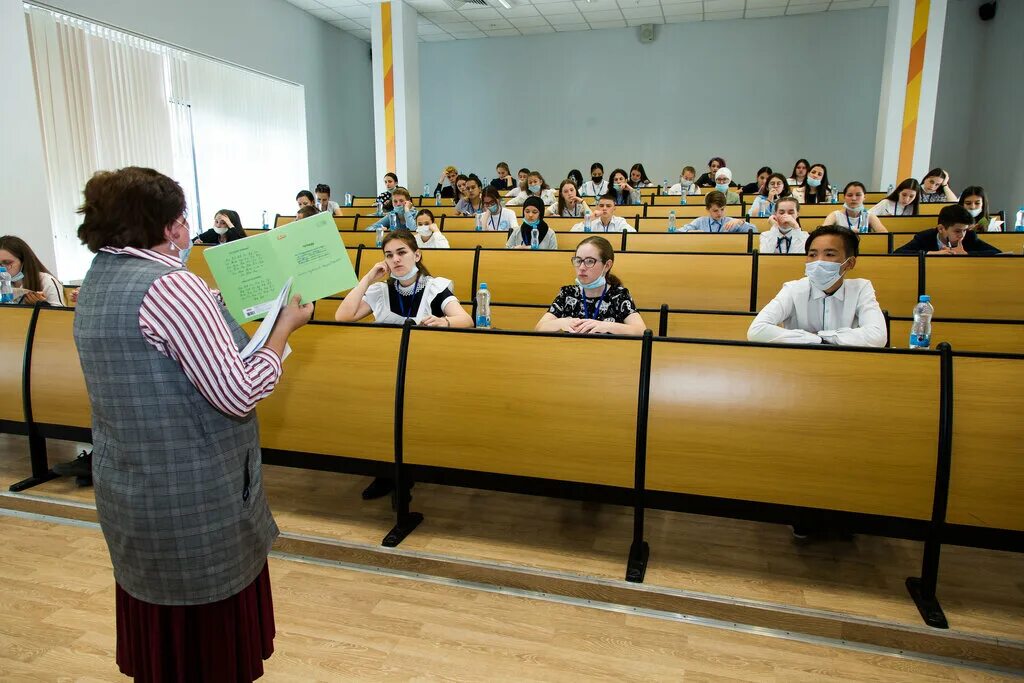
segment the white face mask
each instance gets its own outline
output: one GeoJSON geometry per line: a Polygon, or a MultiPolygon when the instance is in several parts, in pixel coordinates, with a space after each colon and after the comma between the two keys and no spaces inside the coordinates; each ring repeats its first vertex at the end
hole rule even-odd
{"type": "Polygon", "coordinates": [[[217,235],[223,235],[227,233],[229,229],[230,228],[224,227],[214,227],[213,229],[217,235]]]}
{"type": "Polygon", "coordinates": [[[827,290],[840,280],[842,276],[841,269],[849,259],[839,263],[819,260],[805,263],[805,274],[814,288],[823,291],[827,290]]]}
{"type": "Polygon", "coordinates": [[[982,213],[982,209],[980,208],[976,208],[978,209],[967,209],[968,212],[972,218],[976,218],[982,213]]]}
{"type": "Polygon", "coordinates": [[[778,225],[777,227],[780,233],[784,234],[783,235],[787,234],[792,231],[792,226],[786,226],[778,225]]]}
{"type": "Polygon", "coordinates": [[[432,233],[430,225],[417,225],[417,232],[420,237],[424,239],[429,238],[432,233]]]}

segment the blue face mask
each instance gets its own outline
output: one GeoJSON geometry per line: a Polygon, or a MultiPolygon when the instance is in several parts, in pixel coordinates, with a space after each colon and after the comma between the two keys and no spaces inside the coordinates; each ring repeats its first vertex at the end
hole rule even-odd
{"type": "Polygon", "coordinates": [[[489,212],[493,215],[498,215],[500,211],[500,207],[497,203],[489,206],[489,212]]]}
{"type": "Polygon", "coordinates": [[[529,184],[528,187],[529,192],[535,194],[540,192],[541,190],[541,185],[537,184],[529,184]]]}
{"type": "Polygon", "coordinates": [[[418,273],[418,267],[414,262],[410,267],[409,271],[405,275],[399,276],[393,273],[390,273],[390,277],[399,281],[400,282],[404,282],[409,280],[415,277],[418,273]]]}
{"type": "Polygon", "coordinates": [[[579,278],[576,278],[576,284],[585,290],[591,290],[605,286],[606,282],[605,274],[603,274],[589,284],[586,284],[580,281],[579,278]]]}
{"type": "Polygon", "coordinates": [[[532,228],[537,227],[539,224],[540,220],[538,219],[532,221],[524,219],[524,224],[532,228]]]}
{"type": "Polygon", "coordinates": [[[622,188],[622,184],[618,182],[617,182],[613,184],[613,186],[616,191],[620,191],[622,188]]]}
{"type": "Polygon", "coordinates": [[[397,205],[393,207],[393,212],[396,216],[400,217],[404,216],[405,212],[404,206],[397,206],[397,205]]]}
{"type": "Polygon", "coordinates": [[[184,248],[180,247],[172,241],[169,242],[173,252],[175,250],[179,252],[178,255],[179,258],[182,263],[186,263],[188,259],[192,246],[191,240],[187,242],[187,246],[184,248]]]}
{"type": "Polygon", "coordinates": [[[24,272],[22,271],[15,275],[11,276],[11,279],[12,283],[16,283],[22,281],[24,278],[24,272]]]}
{"type": "Polygon", "coordinates": [[[729,189],[729,185],[727,184],[716,184],[715,189],[723,193],[727,193],[729,189]]]}
{"type": "Polygon", "coordinates": [[[815,188],[820,186],[822,181],[819,179],[813,178],[808,176],[806,179],[806,184],[811,187],[815,187],[815,188]]]}

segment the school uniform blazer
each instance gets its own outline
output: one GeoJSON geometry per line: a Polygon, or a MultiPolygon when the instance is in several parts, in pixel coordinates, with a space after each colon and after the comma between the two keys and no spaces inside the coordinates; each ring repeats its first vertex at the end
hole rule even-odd
{"type": "MultiPolygon", "coordinates": [[[[917,233],[910,242],[893,250],[899,254],[935,251],[939,250],[938,237],[938,228],[932,228],[917,233]]],[[[966,232],[963,241],[963,248],[968,254],[985,255],[993,255],[1001,253],[1000,249],[981,240],[973,230],[966,232]]]]}

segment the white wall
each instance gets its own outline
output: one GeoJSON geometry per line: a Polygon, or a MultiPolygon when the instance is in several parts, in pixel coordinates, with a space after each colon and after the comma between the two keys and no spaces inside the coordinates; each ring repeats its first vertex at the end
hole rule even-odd
{"type": "Polygon", "coordinates": [[[957,0],[948,6],[932,155],[932,165],[949,169],[954,190],[958,191],[967,185],[980,185],[985,188],[993,209],[1014,210],[1024,203],[1024,126],[1020,121],[1020,112],[1024,110],[1024,94],[1020,86],[1020,72],[1024,64],[1024,43],[1020,39],[1024,26],[1024,2],[999,3],[996,18],[984,23],[977,16],[978,0],[957,0]]]}
{"type": "MultiPolygon", "coordinates": [[[[375,191],[370,62],[369,45],[281,0],[176,0],[169,2],[154,0],[46,0],[50,6],[305,85],[310,183],[327,182],[338,197],[348,191],[368,194],[375,191]]],[[[294,206],[294,194],[301,188],[281,188],[284,204],[294,206]]]]}
{"type": "Polygon", "coordinates": [[[654,181],[676,177],[686,162],[702,170],[710,156],[724,156],[738,178],[749,180],[764,163],[789,173],[797,157],[827,163],[833,182],[870,179],[879,99],[887,7],[767,19],[717,21],[659,26],[655,43],[640,44],[636,28],[420,44],[422,129],[432,133],[423,139],[423,173],[430,180],[448,163],[493,178],[496,161],[539,169],[552,185],[576,167],[587,176],[591,161],[601,161],[607,170],[641,161],[654,181]]]}

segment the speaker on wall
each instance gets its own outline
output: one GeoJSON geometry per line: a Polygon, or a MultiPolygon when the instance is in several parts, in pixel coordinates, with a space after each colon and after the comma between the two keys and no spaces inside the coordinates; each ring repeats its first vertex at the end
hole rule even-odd
{"type": "Polygon", "coordinates": [[[979,16],[982,21],[989,21],[995,17],[997,4],[996,0],[993,1],[984,3],[979,6],[978,11],[979,16]]]}
{"type": "Polygon", "coordinates": [[[639,27],[639,34],[640,42],[645,43],[653,43],[656,37],[654,24],[644,24],[639,27]]]}

